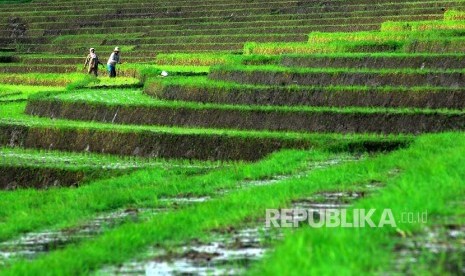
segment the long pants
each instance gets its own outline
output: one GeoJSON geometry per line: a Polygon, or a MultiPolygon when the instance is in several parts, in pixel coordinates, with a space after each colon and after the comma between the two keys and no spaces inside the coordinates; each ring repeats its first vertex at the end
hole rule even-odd
{"type": "Polygon", "coordinates": [[[96,68],[89,68],[88,73],[90,74],[94,74],[97,78],[98,74],[98,67],[94,67],[96,68]]]}
{"type": "Polygon", "coordinates": [[[114,65],[107,64],[107,68],[109,73],[109,77],[112,78],[116,77],[116,66],[114,65]]]}

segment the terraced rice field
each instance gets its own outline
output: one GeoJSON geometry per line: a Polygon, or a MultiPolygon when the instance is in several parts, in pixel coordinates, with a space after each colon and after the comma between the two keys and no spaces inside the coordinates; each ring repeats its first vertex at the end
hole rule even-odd
{"type": "Polygon", "coordinates": [[[0,0],[0,275],[356,275],[461,275],[465,273],[464,169],[465,159],[465,1],[456,0],[342,1],[304,0],[268,1],[104,0],[0,0]],[[117,65],[117,78],[109,78],[103,66],[97,78],[88,74],[83,66],[89,48],[94,47],[103,64],[116,46],[120,47],[122,63],[117,65]]]}

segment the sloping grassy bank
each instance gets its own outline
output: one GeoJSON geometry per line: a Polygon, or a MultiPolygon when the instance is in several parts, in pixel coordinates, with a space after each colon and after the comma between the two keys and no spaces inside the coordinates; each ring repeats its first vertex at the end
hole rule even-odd
{"type": "Polygon", "coordinates": [[[286,85],[341,85],[394,86],[438,86],[459,87],[465,84],[464,70],[432,70],[410,69],[384,69],[380,70],[368,69],[326,68],[289,68],[273,66],[217,66],[210,69],[209,78],[215,80],[232,81],[247,84],[286,85]]]}
{"type": "Polygon", "coordinates": [[[295,131],[357,133],[373,132],[378,133],[413,133],[434,132],[463,129],[465,125],[465,115],[459,110],[399,109],[350,107],[346,108],[317,107],[301,106],[296,107],[278,106],[261,106],[202,104],[190,102],[162,101],[156,100],[146,96],[137,90],[105,90],[96,92],[90,91],[83,91],[48,97],[47,95],[30,99],[25,112],[30,115],[54,118],[63,118],[71,120],[93,121],[122,124],[151,125],[178,126],[209,128],[252,130],[295,131]]]}
{"type": "Polygon", "coordinates": [[[98,178],[113,177],[138,170],[153,167],[161,167],[165,168],[176,167],[180,167],[183,163],[175,160],[167,161],[160,159],[131,158],[98,154],[84,153],[75,153],[56,151],[40,151],[28,149],[4,147],[6,148],[0,148],[0,189],[4,189],[9,190],[21,188],[41,188],[71,186],[76,186],[98,178]]]}
{"type": "Polygon", "coordinates": [[[406,144],[412,139],[409,135],[392,136],[368,134],[352,135],[308,133],[258,131],[246,131],[219,129],[205,129],[132,125],[121,125],[110,123],[104,123],[43,118],[23,115],[25,104],[6,104],[0,106],[0,126],[3,130],[0,134],[0,143],[42,149],[55,149],[71,151],[87,151],[113,154],[173,158],[180,158],[216,160],[257,160],[274,151],[285,148],[329,148],[335,150],[376,150],[388,148],[396,148],[406,144]]]}
{"type": "Polygon", "coordinates": [[[423,86],[425,87],[405,87],[381,86],[377,87],[361,86],[304,86],[292,85],[288,86],[264,85],[250,85],[231,82],[212,80],[203,77],[175,78],[150,78],[145,82],[144,93],[158,99],[169,100],[188,101],[206,103],[257,105],[292,106],[325,106],[348,107],[354,106],[373,107],[394,107],[443,108],[460,109],[465,107],[465,101],[461,99],[465,97],[465,90],[458,88],[423,86]]]}

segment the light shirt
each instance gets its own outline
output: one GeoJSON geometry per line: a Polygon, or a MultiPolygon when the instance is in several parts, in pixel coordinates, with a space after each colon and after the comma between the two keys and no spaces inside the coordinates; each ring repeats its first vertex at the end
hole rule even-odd
{"type": "Polygon", "coordinates": [[[110,57],[107,63],[108,65],[112,65],[113,66],[117,64],[118,62],[119,64],[120,57],[118,53],[117,55],[114,51],[110,56],[110,57]]]}

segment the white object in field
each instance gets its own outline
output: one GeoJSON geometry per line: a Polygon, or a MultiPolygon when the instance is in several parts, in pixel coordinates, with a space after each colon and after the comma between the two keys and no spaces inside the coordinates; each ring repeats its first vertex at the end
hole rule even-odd
{"type": "Polygon", "coordinates": [[[162,77],[164,77],[168,76],[168,72],[164,71],[162,71],[161,74],[162,77]]]}

